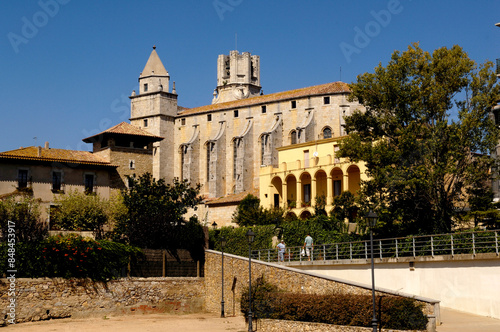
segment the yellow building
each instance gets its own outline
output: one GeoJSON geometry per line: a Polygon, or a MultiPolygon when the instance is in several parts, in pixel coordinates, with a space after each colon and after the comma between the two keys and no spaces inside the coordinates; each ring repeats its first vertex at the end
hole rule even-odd
{"type": "Polygon", "coordinates": [[[339,149],[339,143],[342,138],[337,137],[286,146],[278,148],[279,167],[263,166],[260,170],[260,195],[261,205],[266,208],[281,207],[301,218],[307,217],[313,214],[316,197],[326,196],[326,209],[327,213],[331,212],[334,197],[338,196],[344,191],[348,191],[356,195],[362,180],[368,179],[365,173],[366,168],[364,163],[351,163],[347,159],[336,157],[339,149]]]}

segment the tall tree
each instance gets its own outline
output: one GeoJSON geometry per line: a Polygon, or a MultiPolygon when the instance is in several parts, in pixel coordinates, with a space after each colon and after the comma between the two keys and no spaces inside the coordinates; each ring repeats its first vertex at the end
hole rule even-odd
{"type": "Polygon", "coordinates": [[[193,187],[185,180],[174,179],[172,184],[166,184],[163,179],[155,180],[150,173],[142,174],[138,179],[132,179],[133,184],[129,190],[123,193],[123,201],[128,210],[126,217],[118,222],[115,232],[118,236],[123,235],[133,245],[143,248],[160,249],[170,249],[174,250],[180,248],[189,249],[191,245],[190,240],[202,243],[203,239],[188,239],[185,233],[193,226],[192,222],[188,223],[184,218],[188,208],[194,207],[202,201],[199,195],[200,185],[193,187]]]}
{"type": "Polygon", "coordinates": [[[488,115],[499,94],[499,88],[491,63],[477,66],[459,46],[439,48],[431,54],[422,50],[418,44],[413,44],[404,52],[395,51],[386,67],[378,65],[373,73],[366,73],[357,77],[357,82],[350,85],[352,91],[351,100],[356,99],[366,107],[366,111],[357,110],[347,118],[345,127],[349,135],[341,145],[340,155],[355,161],[365,161],[370,179],[363,184],[362,192],[372,204],[377,206],[387,229],[409,233],[447,232],[451,230],[454,208],[467,205],[466,189],[482,182],[478,179],[487,177],[493,161],[488,155],[498,140],[498,130],[488,115]],[[451,116],[452,111],[459,114],[455,117],[451,116]]]}

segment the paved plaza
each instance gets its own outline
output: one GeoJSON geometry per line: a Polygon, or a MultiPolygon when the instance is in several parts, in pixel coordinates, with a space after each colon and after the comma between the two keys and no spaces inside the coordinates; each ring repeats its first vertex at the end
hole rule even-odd
{"type": "MultiPolygon", "coordinates": [[[[218,314],[212,313],[182,315],[166,314],[155,314],[118,316],[78,319],[61,319],[12,325],[2,329],[2,331],[47,332],[105,332],[109,331],[130,332],[176,332],[180,331],[187,332],[222,332],[245,332],[247,329],[243,316],[220,318],[218,314]]],[[[443,324],[437,328],[437,332],[500,332],[500,320],[465,313],[441,307],[442,320],[443,324]]]]}

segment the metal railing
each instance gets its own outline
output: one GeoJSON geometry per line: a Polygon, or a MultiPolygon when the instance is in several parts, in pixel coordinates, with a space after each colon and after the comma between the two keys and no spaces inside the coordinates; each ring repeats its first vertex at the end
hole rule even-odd
{"type": "MultiPolygon", "coordinates": [[[[468,232],[452,234],[444,234],[406,237],[383,239],[374,239],[374,258],[389,258],[412,257],[447,255],[453,256],[463,254],[494,253],[499,257],[499,230],[491,231],[468,232]]],[[[363,259],[370,259],[370,240],[365,241],[347,242],[328,244],[315,245],[311,255],[313,260],[329,260],[333,261],[363,259]]],[[[252,259],[256,259],[268,262],[278,262],[278,254],[277,249],[261,249],[259,250],[252,250],[252,259]]],[[[285,262],[294,262],[307,261],[308,257],[301,253],[303,246],[298,247],[287,247],[284,256],[285,262]]]]}

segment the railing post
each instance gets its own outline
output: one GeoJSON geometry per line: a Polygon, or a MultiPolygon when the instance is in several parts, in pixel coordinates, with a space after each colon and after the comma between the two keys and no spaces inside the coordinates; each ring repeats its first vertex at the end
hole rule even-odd
{"type": "Polygon", "coordinates": [[[475,244],[475,236],[473,231],[472,235],[473,249],[473,253],[474,257],[476,255],[475,244]]]}
{"type": "Polygon", "coordinates": [[[338,253],[338,244],[334,245],[336,246],[336,260],[338,261],[339,260],[338,253]]]}
{"type": "Polygon", "coordinates": [[[453,258],[454,255],[454,245],[453,234],[451,234],[451,254],[453,258]]]}
{"type": "Polygon", "coordinates": [[[302,257],[301,250],[304,249],[299,247],[298,251],[299,249],[299,261],[301,262],[302,261],[302,257]]]}
{"type": "Polygon", "coordinates": [[[261,260],[261,252],[262,251],[258,250],[258,259],[261,260]]]}
{"type": "Polygon", "coordinates": [[[381,260],[383,255],[382,250],[382,242],[383,241],[379,240],[379,248],[380,258],[381,260]]]}
{"type": "Polygon", "coordinates": [[[350,260],[354,259],[352,257],[352,242],[349,243],[350,247],[350,260]]]}
{"type": "Polygon", "coordinates": [[[497,232],[495,230],[495,248],[497,257],[499,255],[499,251],[498,240],[497,232]]]}
{"type": "Polygon", "coordinates": [[[324,244],[323,247],[323,260],[326,261],[326,249],[324,244]]]}
{"type": "Polygon", "coordinates": [[[396,258],[398,259],[399,258],[398,247],[398,241],[399,240],[395,239],[396,249],[396,258]]]}
{"type": "Polygon", "coordinates": [[[415,238],[416,237],[412,236],[413,252],[413,256],[415,259],[416,255],[416,249],[415,242],[415,238]]]}
{"type": "Polygon", "coordinates": [[[268,258],[268,262],[272,261],[271,260],[271,256],[270,258],[271,254],[270,256],[271,250],[268,250],[268,256],[267,254],[268,258]]]}
{"type": "Polygon", "coordinates": [[[367,242],[366,241],[364,242],[365,246],[365,259],[368,259],[367,250],[367,242]]]}
{"type": "Polygon", "coordinates": [[[433,237],[431,236],[430,240],[431,238],[431,254],[433,258],[434,256],[434,252],[433,241],[433,237]]]}

